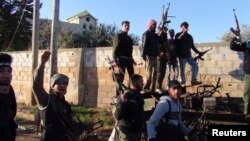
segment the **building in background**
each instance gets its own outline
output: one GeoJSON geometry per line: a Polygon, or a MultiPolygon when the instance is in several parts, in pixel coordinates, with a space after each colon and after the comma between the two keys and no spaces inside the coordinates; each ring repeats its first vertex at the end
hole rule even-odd
{"type": "MultiPolygon", "coordinates": [[[[79,13],[75,15],[70,17],[65,21],[60,21],[60,25],[61,25],[63,29],[65,29],[70,32],[73,33],[82,33],[82,31],[89,31],[93,29],[97,25],[97,21],[98,19],[93,16],[87,11],[86,10],[84,11],[79,13]]],[[[46,23],[51,23],[51,20],[49,19],[40,19],[41,25],[43,25],[43,23],[48,22],[46,23]]]]}
{"type": "MultiPolygon", "coordinates": [[[[87,11],[86,10],[84,11],[79,13],[69,18],[64,22],[62,23],[66,25],[62,25],[65,26],[68,24],[69,24],[73,26],[75,26],[75,28],[71,30],[73,31],[71,32],[75,32],[85,30],[92,30],[97,24],[97,19],[93,16],[87,11]]],[[[67,28],[69,28],[68,26],[67,28]]]]}

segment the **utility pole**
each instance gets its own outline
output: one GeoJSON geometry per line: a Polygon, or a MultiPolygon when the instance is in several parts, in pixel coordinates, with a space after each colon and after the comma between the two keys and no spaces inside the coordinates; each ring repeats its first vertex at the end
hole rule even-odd
{"type": "MultiPolygon", "coordinates": [[[[32,68],[31,73],[32,71],[32,75],[33,77],[33,72],[36,67],[37,67],[38,63],[38,58],[39,42],[39,12],[40,4],[40,0],[34,0],[33,18],[32,29],[32,68]]],[[[32,94],[32,90],[30,94],[31,99],[31,103],[32,105],[35,104],[35,100],[32,94]]],[[[32,82],[33,84],[33,80],[32,78],[32,82]]]]}
{"type": "Polygon", "coordinates": [[[54,0],[54,4],[53,15],[51,31],[51,35],[50,50],[51,54],[50,63],[51,61],[50,68],[50,78],[55,74],[58,72],[57,63],[58,41],[59,25],[60,27],[59,22],[59,10],[60,0],[54,0]]]}
{"type": "Polygon", "coordinates": [[[38,59],[37,55],[38,57],[39,41],[39,33],[38,35],[39,31],[39,10],[40,0],[34,0],[33,18],[32,29],[32,73],[33,71],[37,66],[38,62],[38,59]]]}

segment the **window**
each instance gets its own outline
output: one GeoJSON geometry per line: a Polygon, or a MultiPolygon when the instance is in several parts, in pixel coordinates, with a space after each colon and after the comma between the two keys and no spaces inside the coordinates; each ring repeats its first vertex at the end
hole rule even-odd
{"type": "Polygon", "coordinates": [[[93,29],[93,25],[91,23],[89,26],[89,30],[92,30],[93,29]]]}
{"type": "Polygon", "coordinates": [[[83,24],[83,29],[86,29],[86,23],[83,24]]]}
{"type": "Polygon", "coordinates": [[[89,22],[90,21],[90,17],[86,17],[86,21],[89,22]]]}

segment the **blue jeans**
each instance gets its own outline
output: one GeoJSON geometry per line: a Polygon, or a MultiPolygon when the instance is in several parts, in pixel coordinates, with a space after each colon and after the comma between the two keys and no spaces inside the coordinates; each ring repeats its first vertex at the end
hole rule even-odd
{"type": "Polygon", "coordinates": [[[180,69],[181,79],[181,83],[184,84],[186,83],[185,70],[186,63],[188,62],[188,63],[191,67],[192,75],[191,80],[191,82],[196,81],[197,81],[198,69],[198,65],[194,60],[192,57],[187,57],[189,58],[179,58],[180,69]]]}

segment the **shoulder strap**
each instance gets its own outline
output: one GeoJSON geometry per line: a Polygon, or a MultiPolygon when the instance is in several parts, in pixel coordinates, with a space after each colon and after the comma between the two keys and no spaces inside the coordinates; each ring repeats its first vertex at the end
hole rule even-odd
{"type": "Polygon", "coordinates": [[[165,118],[165,123],[168,123],[169,118],[170,120],[171,108],[171,104],[169,100],[165,100],[168,102],[169,107],[169,111],[166,113],[164,115],[162,119],[165,118]]]}
{"type": "Polygon", "coordinates": [[[38,104],[39,105],[37,105],[39,110],[41,111],[45,110],[48,106],[49,105],[51,96],[49,94],[48,99],[48,101],[46,106],[43,107],[38,104]]]}

